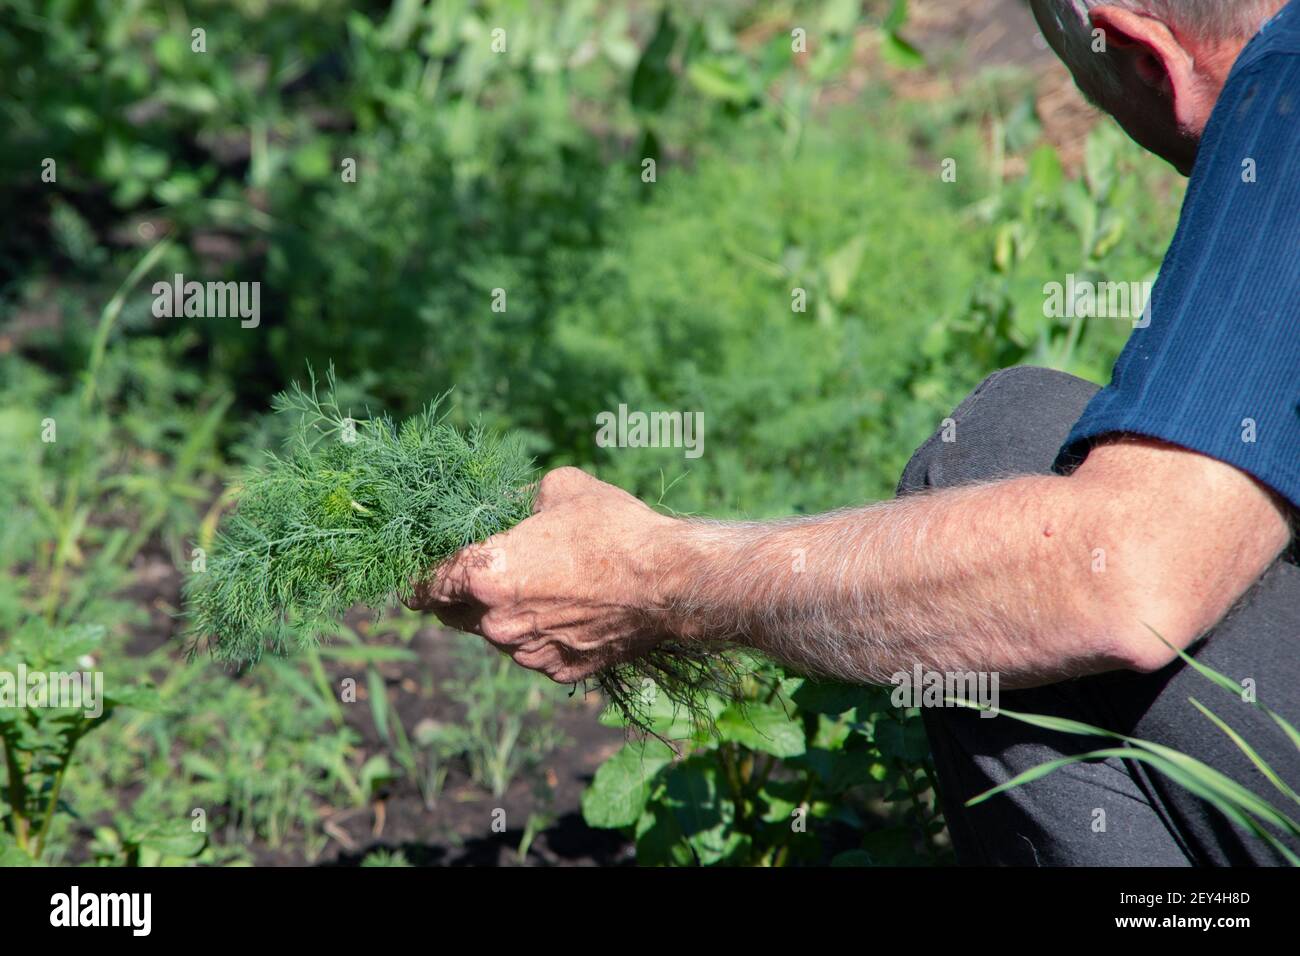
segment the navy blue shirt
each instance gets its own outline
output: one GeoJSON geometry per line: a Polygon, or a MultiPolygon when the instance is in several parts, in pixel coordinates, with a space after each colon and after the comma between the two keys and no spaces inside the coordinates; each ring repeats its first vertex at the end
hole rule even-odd
{"type": "Polygon", "coordinates": [[[1115,367],[1111,384],[1094,397],[1066,440],[1061,458],[1078,461],[1096,437],[1124,431],[1160,439],[1221,460],[1251,475],[1300,508],[1300,0],[1293,0],[1250,41],[1234,65],[1201,139],[1176,232],[1151,295],[1148,325],[1135,327],[1115,367]]]}

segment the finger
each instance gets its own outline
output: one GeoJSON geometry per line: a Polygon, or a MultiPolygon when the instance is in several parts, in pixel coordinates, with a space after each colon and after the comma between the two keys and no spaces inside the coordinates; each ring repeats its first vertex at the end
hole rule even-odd
{"type": "Polygon", "coordinates": [[[441,623],[448,627],[482,637],[484,636],[483,625],[484,612],[482,608],[464,604],[448,604],[432,608],[432,611],[441,623]]]}
{"type": "Polygon", "coordinates": [[[449,582],[447,578],[439,576],[437,568],[426,576],[413,582],[410,596],[402,598],[403,603],[412,610],[426,612],[461,602],[462,598],[454,589],[448,586],[449,582]]]}
{"type": "Polygon", "coordinates": [[[602,669],[606,664],[599,655],[584,654],[560,645],[558,649],[558,659],[545,670],[546,675],[558,684],[577,684],[587,679],[602,669]]]}
{"type": "Polygon", "coordinates": [[[469,545],[457,552],[413,584],[411,597],[403,602],[413,609],[427,611],[451,604],[475,602],[479,595],[478,582],[500,562],[502,551],[501,534],[481,543],[469,545]]]}
{"type": "Polygon", "coordinates": [[[422,612],[431,609],[431,599],[430,592],[431,584],[427,578],[411,581],[411,592],[407,595],[399,595],[402,604],[412,611],[422,612]]]}
{"type": "Polygon", "coordinates": [[[541,646],[529,649],[515,648],[508,652],[513,660],[519,665],[531,670],[544,672],[562,663],[562,659],[553,645],[545,644],[541,646]]]}

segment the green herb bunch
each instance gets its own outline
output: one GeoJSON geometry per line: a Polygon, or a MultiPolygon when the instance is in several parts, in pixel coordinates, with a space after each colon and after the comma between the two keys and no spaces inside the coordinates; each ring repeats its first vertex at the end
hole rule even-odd
{"type": "MultiPolygon", "coordinates": [[[[508,529],[532,513],[536,472],[519,439],[475,427],[463,432],[445,421],[440,398],[399,426],[385,415],[352,420],[339,406],[332,374],[324,397],[318,395],[314,375],[309,390],[296,385],[273,401],[276,411],[293,419],[285,451],[250,471],[234,493],[236,505],[217,529],[203,570],[192,574],[186,584],[192,654],[204,645],[217,659],[240,664],[256,662],[268,648],[280,655],[320,640],[352,606],[362,605],[378,610],[412,593],[414,582],[462,547],[508,529]]],[[[628,725],[656,735],[649,685],[696,724],[711,725],[710,697],[734,698],[742,672],[723,650],[670,642],[634,660],[608,667],[593,679],[628,725]]]]}
{"type": "Polygon", "coordinates": [[[517,437],[498,435],[476,426],[463,432],[445,421],[441,398],[398,425],[385,415],[353,419],[338,406],[332,375],[325,396],[318,396],[314,375],[308,391],[297,385],[275,399],[276,412],[296,419],[283,453],[250,470],[234,493],[236,505],[215,534],[205,568],[191,575],[186,586],[193,651],[202,643],[221,661],[255,662],[268,647],[280,654],[317,641],[348,609],[361,604],[377,610],[411,594],[414,581],[462,547],[512,527],[531,513],[535,470],[517,437]]]}

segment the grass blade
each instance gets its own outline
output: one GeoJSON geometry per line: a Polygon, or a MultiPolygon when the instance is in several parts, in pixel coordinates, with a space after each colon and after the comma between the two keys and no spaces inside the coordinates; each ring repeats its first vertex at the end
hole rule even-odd
{"type": "Polygon", "coordinates": [[[1258,754],[1239,734],[1195,698],[1189,698],[1190,703],[1200,711],[1218,727],[1248,758],[1275,787],[1294,802],[1300,803],[1300,797],[1258,754]]]}
{"type": "Polygon", "coordinates": [[[1231,693],[1237,700],[1249,703],[1268,715],[1283,731],[1295,747],[1300,751],[1300,731],[1279,714],[1259,701],[1245,701],[1242,695],[1242,688],[1239,684],[1220,672],[1197,660],[1182,649],[1176,647],[1165,639],[1161,634],[1149,625],[1145,625],[1165,645],[1176,652],[1182,660],[1209,680],[1231,693]]]}

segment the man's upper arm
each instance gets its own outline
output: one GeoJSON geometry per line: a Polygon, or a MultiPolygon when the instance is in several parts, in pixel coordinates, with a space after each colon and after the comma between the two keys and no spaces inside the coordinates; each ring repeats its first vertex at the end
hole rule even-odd
{"type": "Polygon", "coordinates": [[[1065,471],[1086,457],[1075,473],[1087,487],[1108,489],[1116,503],[1110,514],[1121,551],[1119,572],[1133,575],[1143,612],[1161,619],[1173,643],[1184,645],[1213,625],[1287,544],[1289,512],[1300,507],[1300,55],[1265,56],[1228,80],[1202,141],[1177,230],[1152,295],[1148,325],[1135,328],[1115,368],[1112,383],[1095,396],[1065,442],[1060,463],[1065,471]]]}
{"type": "Polygon", "coordinates": [[[1174,654],[1146,628],[1151,627],[1173,645],[1182,649],[1213,626],[1266,569],[1291,539],[1286,507],[1275,494],[1232,465],[1164,442],[1140,437],[1118,437],[1096,447],[1069,479],[1098,503],[1094,543],[1105,552],[1099,571],[1122,583],[1119,614],[1132,620],[1117,621],[1131,647],[1127,656],[1137,670],[1155,670],[1169,662],[1174,654]]]}
{"type": "Polygon", "coordinates": [[[1148,325],[1134,329],[1116,366],[1111,384],[1094,397],[1064,444],[1063,462],[1078,461],[1096,441],[1118,432],[1142,435],[1184,447],[1237,467],[1272,489],[1294,507],[1300,507],[1300,55],[1271,55],[1255,63],[1254,68],[1229,81],[1208,126],[1189,186],[1179,225],[1152,294],[1148,325]]]}

